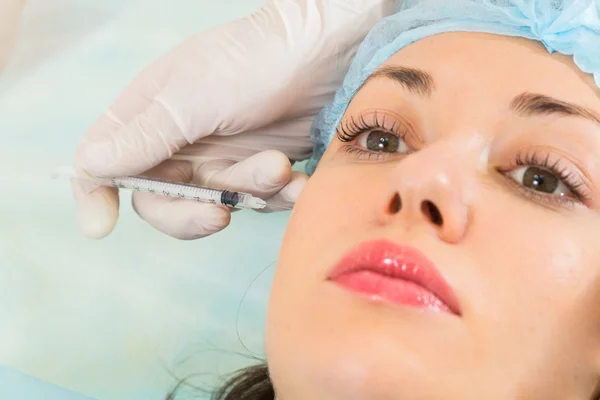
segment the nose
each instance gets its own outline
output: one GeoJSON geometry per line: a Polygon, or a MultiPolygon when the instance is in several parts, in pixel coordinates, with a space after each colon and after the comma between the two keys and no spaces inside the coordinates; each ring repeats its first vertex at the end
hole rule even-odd
{"type": "Polygon", "coordinates": [[[469,208],[465,191],[473,188],[470,182],[476,166],[468,161],[470,155],[453,151],[446,146],[441,145],[424,149],[407,156],[392,167],[388,191],[384,197],[382,216],[385,223],[404,223],[407,229],[420,225],[426,225],[434,231],[440,239],[449,243],[457,243],[465,236],[469,222],[469,208]]]}

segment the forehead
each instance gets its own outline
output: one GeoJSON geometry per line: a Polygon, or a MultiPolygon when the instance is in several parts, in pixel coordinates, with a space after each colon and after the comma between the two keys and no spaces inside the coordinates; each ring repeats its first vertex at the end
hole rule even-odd
{"type": "Polygon", "coordinates": [[[468,98],[472,96],[474,101],[480,101],[487,98],[508,101],[518,93],[525,92],[541,93],[567,101],[577,103],[600,111],[600,89],[596,88],[593,76],[582,71],[576,66],[571,57],[556,53],[550,54],[541,43],[522,38],[483,33],[461,32],[455,32],[429,36],[401,49],[381,66],[401,66],[420,69],[427,72],[434,78],[436,91],[468,98]]]}

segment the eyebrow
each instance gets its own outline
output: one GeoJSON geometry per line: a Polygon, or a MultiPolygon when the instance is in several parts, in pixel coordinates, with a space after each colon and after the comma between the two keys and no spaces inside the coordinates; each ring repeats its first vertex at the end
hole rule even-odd
{"type": "MultiPolygon", "coordinates": [[[[566,116],[574,116],[590,120],[600,125],[600,114],[582,106],[556,99],[546,95],[526,92],[515,97],[510,104],[510,109],[520,115],[527,116],[545,116],[559,114],[566,116]]],[[[422,70],[398,66],[386,66],[379,69],[370,76],[365,82],[363,86],[372,79],[381,78],[387,78],[400,84],[407,90],[413,93],[421,96],[430,97],[435,90],[435,82],[432,75],[422,70]]]]}
{"type": "Polygon", "coordinates": [[[365,82],[363,86],[372,79],[381,78],[386,78],[394,81],[402,85],[405,89],[418,95],[429,97],[435,89],[434,79],[430,74],[424,71],[417,69],[398,66],[385,66],[374,72],[365,82]]]}
{"type": "Polygon", "coordinates": [[[559,114],[567,116],[576,116],[590,120],[600,125],[600,115],[593,111],[582,106],[553,98],[545,95],[526,92],[515,97],[510,105],[511,109],[517,113],[526,116],[559,114]]]}

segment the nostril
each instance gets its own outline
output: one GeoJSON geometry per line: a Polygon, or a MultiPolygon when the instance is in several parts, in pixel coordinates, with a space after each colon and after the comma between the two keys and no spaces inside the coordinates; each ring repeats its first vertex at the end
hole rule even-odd
{"type": "Polygon", "coordinates": [[[398,193],[396,193],[389,204],[389,213],[394,214],[398,213],[401,209],[402,205],[401,199],[398,193]]]}
{"type": "Polygon", "coordinates": [[[443,219],[441,214],[438,208],[435,204],[428,200],[422,202],[421,208],[423,213],[430,219],[432,223],[438,226],[443,226],[443,219]]]}

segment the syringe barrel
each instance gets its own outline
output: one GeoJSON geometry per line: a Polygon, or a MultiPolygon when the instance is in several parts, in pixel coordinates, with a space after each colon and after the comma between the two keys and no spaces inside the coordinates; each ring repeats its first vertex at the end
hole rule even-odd
{"type": "Polygon", "coordinates": [[[117,177],[109,179],[110,185],[118,188],[127,189],[134,191],[155,194],[213,204],[219,205],[223,205],[234,208],[249,208],[242,202],[244,194],[233,191],[222,190],[187,184],[143,177],[131,177],[117,177]]]}
{"type": "Polygon", "coordinates": [[[69,177],[89,180],[97,185],[120,188],[134,191],[167,196],[177,198],[218,205],[224,205],[230,207],[242,209],[262,209],[266,207],[266,202],[249,194],[240,192],[217,189],[171,181],[164,180],[143,176],[127,176],[111,178],[96,178],[88,177],[82,178],[78,176],[75,170],[72,166],[56,166],[53,170],[53,175],[56,176],[64,175],[69,177]]]}

